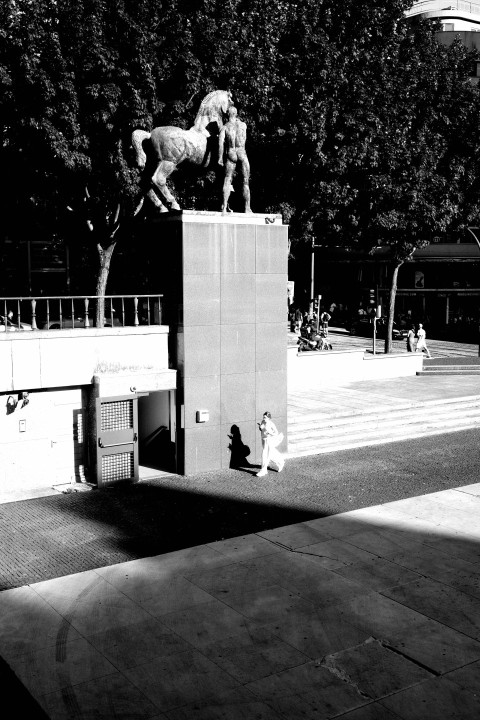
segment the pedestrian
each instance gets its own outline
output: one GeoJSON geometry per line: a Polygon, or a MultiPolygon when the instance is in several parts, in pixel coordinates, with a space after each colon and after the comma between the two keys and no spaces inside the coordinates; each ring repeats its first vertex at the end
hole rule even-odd
{"type": "Polygon", "coordinates": [[[317,341],[319,350],[333,350],[332,345],[329,341],[328,333],[322,329],[315,337],[317,341]]]}
{"type": "Polygon", "coordinates": [[[325,311],[321,314],[320,319],[322,323],[322,329],[326,332],[324,333],[328,334],[328,325],[330,318],[331,320],[331,315],[326,311],[325,311]]]}
{"type": "Polygon", "coordinates": [[[277,467],[278,472],[282,472],[285,462],[283,457],[277,448],[283,440],[283,433],[280,433],[271,419],[271,413],[267,410],[263,415],[262,422],[258,424],[261,433],[262,445],[262,455],[261,470],[255,474],[259,477],[267,475],[268,471],[268,466],[270,462],[274,463],[277,467]]]}
{"type": "Polygon", "coordinates": [[[416,347],[416,351],[425,352],[428,358],[431,358],[430,352],[427,346],[426,341],[426,333],[421,322],[420,324],[419,322],[417,332],[417,338],[418,338],[416,347]]]}
{"type": "Polygon", "coordinates": [[[412,324],[409,328],[407,335],[407,351],[410,352],[414,352],[415,350],[415,332],[414,327],[412,324]]]}
{"type": "Polygon", "coordinates": [[[302,324],[303,320],[303,316],[302,312],[300,308],[295,309],[295,332],[300,335],[300,331],[302,324]]]}

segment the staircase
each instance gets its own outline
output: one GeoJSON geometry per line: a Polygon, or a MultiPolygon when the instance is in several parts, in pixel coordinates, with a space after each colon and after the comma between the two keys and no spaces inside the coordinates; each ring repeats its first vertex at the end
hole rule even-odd
{"type": "Polygon", "coordinates": [[[480,427],[480,394],[466,397],[423,401],[406,402],[390,408],[360,410],[354,414],[342,412],[325,417],[325,413],[309,413],[304,419],[300,416],[288,420],[288,457],[298,457],[376,445],[480,427]]]}
{"type": "Polygon", "coordinates": [[[417,373],[417,375],[480,375],[480,357],[446,357],[442,358],[433,358],[429,359],[425,358],[423,362],[423,370],[417,373]]]}

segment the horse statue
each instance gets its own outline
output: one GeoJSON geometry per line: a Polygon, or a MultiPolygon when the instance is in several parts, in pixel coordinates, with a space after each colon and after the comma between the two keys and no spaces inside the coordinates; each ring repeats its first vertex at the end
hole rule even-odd
{"type": "MultiPolygon", "coordinates": [[[[183,162],[188,162],[198,166],[208,167],[215,148],[215,140],[208,128],[213,122],[216,126],[215,134],[219,133],[224,123],[224,118],[233,102],[230,91],[215,90],[211,92],[202,100],[193,126],[187,130],[173,126],[160,126],[149,132],[138,129],[132,133],[132,144],[136,154],[136,165],[148,174],[150,167],[155,168],[151,177],[151,186],[146,193],[156,206],[160,212],[167,212],[169,208],[173,210],[181,210],[177,201],[167,185],[167,180],[174,170],[183,162]]],[[[137,213],[143,203],[143,199],[138,207],[137,213]]]]}

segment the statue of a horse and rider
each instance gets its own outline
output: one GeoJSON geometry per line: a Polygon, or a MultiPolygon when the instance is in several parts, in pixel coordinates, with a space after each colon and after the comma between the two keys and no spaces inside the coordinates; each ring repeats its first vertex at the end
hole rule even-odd
{"type": "Polygon", "coordinates": [[[158,127],[149,132],[138,129],[132,133],[132,144],[136,154],[136,162],[138,167],[145,170],[150,184],[146,194],[157,207],[159,212],[166,212],[170,210],[180,210],[180,206],[166,183],[168,178],[180,163],[186,162],[205,168],[209,166],[212,158],[218,159],[218,135],[222,128],[229,109],[233,105],[230,91],[216,90],[208,94],[202,101],[193,126],[187,130],[173,126],[158,127]]]}

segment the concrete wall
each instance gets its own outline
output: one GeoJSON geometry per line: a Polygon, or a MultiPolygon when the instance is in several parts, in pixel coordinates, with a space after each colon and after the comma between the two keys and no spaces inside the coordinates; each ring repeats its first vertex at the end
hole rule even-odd
{"type": "Polygon", "coordinates": [[[413,354],[407,353],[399,355],[391,354],[367,355],[363,349],[339,352],[333,351],[309,352],[298,353],[296,347],[290,347],[288,351],[288,391],[315,389],[327,386],[340,385],[346,382],[412,376],[422,370],[423,358],[421,354],[413,354]]]}
{"type": "Polygon", "coordinates": [[[176,370],[169,369],[168,326],[151,326],[131,328],[82,329],[18,332],[0,335],[0,491],[4,493],[15,488],[35,488],[67,483],[88,476],[86,447],[88,442],[94,448],[96,442],[94,417],[88,409],[93,398],[151,391],[172,390],[176,388],[176,370]],[[29,392],[29,402],[22,407],[20,400],[13,412],[6,412],[24,390],[29,392]]]}
{"type": "Polygon", "coordinates": [[[85,417],[81,387],[51,391],[38,391],[30,392],[28,397],[29,403],[23,406],[21,400],[13,412],[6,413],[7,401],[9,397],[17,399],[17,394],[0,394],[0,490],[32,488],[59,483],[66,483],[84,478],[85,417]]]}
{"type": "Polygon", "coordinates": [[[164,325],[132,328],[81,329],[19,332],[0,335],[0,392],[83,385],[92,383],[94,374],[115,373],[133,374],[168,368],[168,328],[164,325]]]}
{"type": "MultiPolygon", "coordinates": [[[[173,331],[177,328],[177,361],[179,393],[179,445],[180,471],[189,474],[231,466],[230,446],[232,426],[238,426],[242,442],[250,448],[249,460],[254,464],[260,457],[260,435],[256,424],[265,410],[270,410],[275,421],[286,434],[287,418],[286,330],[287,286],[287,228],[277,216],[184,212],[176,217],[161,219],[157,225],[159,236],[181,250],[174,261],[170,255],[169,271],[177,287],[178,297],[168,321],[173,331]],[[198,410],[207,410],[210,418],[204,424],[197,421],[198,410]]],[[[163,296],[173,298],[174,290],[167,292],[162,284],[163,296]]]]}

